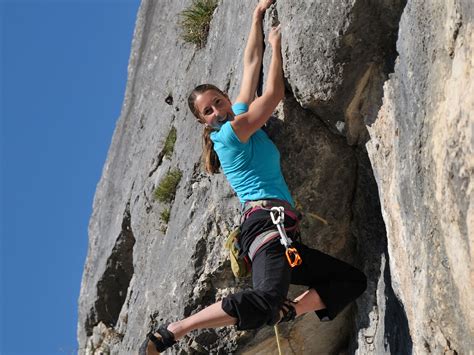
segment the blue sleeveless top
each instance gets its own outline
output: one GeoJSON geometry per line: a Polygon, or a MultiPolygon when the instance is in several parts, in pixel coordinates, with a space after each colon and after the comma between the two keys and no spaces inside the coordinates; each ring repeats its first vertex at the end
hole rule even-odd
{"type": "MultiPolygon", "coordinates": [[[[230,122],[226,122],[219,131],[213,131],[210,136],[214,144],[214,148],[219,158],[222,169],[230,184],[242,203],[253,200],[269,199],[274,198],[284,200],[288,202],[294,207],[294,202],[281,172],[280,161],[280,154],[277,148],[262,129],[257,130],[249,139],[246,143],[242,143],[235,133],[230,122]]],[[[232,106],[233,114],[238,115],[248,111],[248,105],[243,103],[237,103],[232,106]]]]}

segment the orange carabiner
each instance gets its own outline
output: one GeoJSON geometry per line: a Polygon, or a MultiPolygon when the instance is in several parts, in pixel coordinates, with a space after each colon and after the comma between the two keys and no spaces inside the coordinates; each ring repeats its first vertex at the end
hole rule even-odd
{"type": "Polygon", "coordinates": [[[286,256],[290,266],[292,267],[299,266],[302,262],[302,260],[298,252],[295,248],[291,247],[288,247],[286,251],[286,256]]]}

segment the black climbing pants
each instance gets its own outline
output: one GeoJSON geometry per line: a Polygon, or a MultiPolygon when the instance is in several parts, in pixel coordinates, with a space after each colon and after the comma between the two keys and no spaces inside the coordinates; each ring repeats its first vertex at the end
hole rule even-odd
{"type": "MultiPolygon", "coordinates": [[[[290,235],[303,261],[301,265],[293,268],[290,267],[285,255],[285,249],[277,238],[264,245],[256,254],[252,262],[252,277],[253,289],[239,292],[225,297],[222,301],[222,308],[227,314],[238,319],[237,326],[238,330],[255,329],[265,325],[273,325],[279,320],[281,305],[286,300],[290,284],[307,286],[315,289],[326,306],[323,310],[315,311],[320,320],[332,320],[347,305],[363,293],[366,288],[366,277],[361,271],[346,263],[319,251],[308,247],[296,241],[297,233],[290,235]]],[[[269,216],[269,212],[263,210],[254,212],[241,226],[241,243],[245,252],[250,245],[257,232],[261,232],[275,228],[269,216]]],[[[297,222],[285,217],[285,228],[297,222]]]]}

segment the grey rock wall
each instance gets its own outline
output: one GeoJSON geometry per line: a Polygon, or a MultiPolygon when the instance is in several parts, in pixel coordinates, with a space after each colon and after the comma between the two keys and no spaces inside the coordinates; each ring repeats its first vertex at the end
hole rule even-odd
{"type": "Polygon", "coordinates": [[[474,287],[474,276],[472,267],[473,237],[472,187],[474,110],[473,69],[474,34],[473,29],[474,5],[472,1],[453,1],[409,2],[402,17],[397,48],[399,54],[394,73],[385,84],[383,105],[374,124],[369,128],[371,139],[367,146],[379,189],[383,214],[387,232],[393,289],[405,308],[412,338],[414,352],[420,354],[430,353],[467,354],[474,350],[474,320],[472,291],[474,287]]]}
{"type": "MultiPolygon", "coordinates": [[[[400,229],[414,228],[419,222],[404,210],[411,222],[394,226],[399,209],[416,200],[416,188],[406,183],[400,191],[384,185],[399,154],[402,163],[408,162],[407,155],[418,151],[411,142],[409,125],[423,108],[404,91],[411,86],[443,85],[443,80],[423,82],[431,62],[415,51],[417,40],[406,32],[422,18],[430,25],[419,29],[419,38],[435,49],[437,41],[446,40],[455,61],[459,52],[469,59],[466,29],[472,18],[463,13],[472,11],[468,1],[437,5],[434,10],[412,2],[404,12],[395,73],[384,88],[384,83],[394,68],[398,27],[405,2],[398,0],[358,0],[331,2],[307,0],[294,3],[277,1],[265,18],[265,29],[278,20],[282,25],[282,49],[287,90],[285,98],[266,128],[281,152],[283,172],[296,201],[306,215],[302,224],[303,242],[360,267],[369,277],[368,291],[332,322],[321,323],[313,313],[280,328],[284,353],[307,354],[366,353],[422,353],[426,349],[437,352],[440,335],[418,327],[441,327],[440,314],[430,318],[416,317],[407,289],[415,258],[409,259],[401,248],[414,246],[398,242],[400,229]],[[398,112],[407,113],[405,136],[409,148],[385,156],[385,145],[392,145],[394,121],[399,119],[398,112]],[[453,19],[451,32],[442,30],[447,12],[453,19]],[[410,65],[423,61],[408,72],[404,56],[410,58],[410,65]],[[450,42],[449,33],[457,33],[458,40],[450,42]],[[459,51],[459,38],[464,38],[464,47],[459,51]],[[432,39],[430,33],[442,33],[432,39]]],[[[250,286],[247,282],[234,279],[223,246],[224,237],[238,220],[239,204],[222,173],[210,176],[204,173],[200,161],[202,128],[187,109],[187,96],[195,85],[210,82],[228,91],[231,97],[237,96],[242,72],[242,58],[255,0],[220,1],[212,20],[207,44],[201,51],[181,41],[178,25],[179,12],[191,4],[190,0],[143,0],[138,13],[129,64],[129,75],[124,102],[95,197],[89,228],[89,245],[79,300],[78,342],[81,354],[134,354],[147,332],[161,323],[178,319],[195,312],[236,290],[250,286]],[[172,205],[156,202],[151,195],[161,180],[172,169],[180,169],[183,175],[172,205]],[[177,140],[171,159],[164,155],[164,142],[172,126],[177,129],[177,140]],[[170,207],[170,220],[167,224],[160,220],[161,211],[170,207]]],[[[249,332],[239,332],[229,327],[194,332],[171,349],[169,353],[230,353],[269,354],[277,350],[271,327],[249,332]]],[[[418,288],[426,301],[423,306],[468,305],[466,285],[452,303],[444,303],[432,292],[434,287],[418,288]]],[[[461,314],[446,318],[451,327],[445,343],[458,345],[469,330],[459,331],[466,318],[464,307],[461,314]]],[[[469,255],[467,227],[460,223],[452,257],[469,255]]],[[[428,268],[428,259],[417,265],[420,274],[441,272],[442,277],[423,278],[425,282],[451,280],[442,267],[428,268]]],[[[454,187],[450,196],[456,203],[461,198],[465,219],[468,215],[466,198],[454,187]]],[[[466,268],[458,265],[451,282],[458,287],[465,276],[466,268]]],[[[459,102],[462,112],[472,109],[472,100],[459,102]]],[[[403,170],[410,178],[420,172],[411,165],[403,170]]],[[[427,253],[432,251],[428,243],[413,238],[427,253]]],[[[270,52],[268,47],[263,61],[267,70],[270,52]]],[[[301,289],[292,287],[289,293],[294,297],[301,289]]],[[[452,296],[445,287],[440,296],[452,296]]],[[[444,170],[441,165],[437,171],[442,179],[444,170]]],[[[432,183],[423,190],[434,192],[432,183]]],[[[470,173],[463,164],[463,177],[470,173]]],[[[434,254],[442,262],[442,253],[434,254]]]]}

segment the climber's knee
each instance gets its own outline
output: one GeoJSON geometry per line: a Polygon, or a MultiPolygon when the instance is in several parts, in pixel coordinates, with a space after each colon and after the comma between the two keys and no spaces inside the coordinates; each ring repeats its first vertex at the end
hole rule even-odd
{"type": "Polygon", "coordinates": [[[266,325],[270,325],[272,326],[279,323],[283,321],[288,321],[294,319],[296,315],[296,311],[292,303],[292,301],[288,300],[281,296],[277,296],[270,294],[265,294],[265,299],[268,304],[266,325]]]}
{"type": "Polygon", "coordinates": [[[248,291],[244,291],[225,297],[222,302],[222,309],[228,314],[238,319],[237,326],[239,330],[257,329],[265,325],[273,325],[279,322],[280,318],[281,318],[280,311],[285,300],[282,296],[279,296],[270,292],[265,292],[257,290],[248,291]]]}

